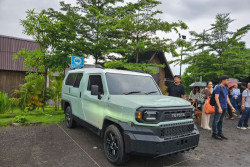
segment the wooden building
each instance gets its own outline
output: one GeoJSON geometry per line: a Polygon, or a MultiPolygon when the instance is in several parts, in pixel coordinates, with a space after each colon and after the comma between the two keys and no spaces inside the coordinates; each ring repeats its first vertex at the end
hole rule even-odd
{"type": "Polygon", "coordinates": [[[0,91],[3,92],[7,93],[11,96],[14,91],[14,90],[18,89],[20,84],[24,83],[25,74],[26,72],[24,68],[24,64],[23,59],[20,59],[16,61],[13,60],[13,55],[23,48],[27,50],[34,50],[38,48],[38,44],[31,40],[24,39],[6,36],[0,35],[0,91]]]}
{"type": "MultiPolygon", "coordinates": [[[[150,51],[143,54],[139,55],[139,62],[137,63],[147,63],[158,64],[162,64],[166,66],[163,68],[157,68],[159,72],[159,73],[152,75],[156,82],[160,88],[162,92],[164,92],[164,88],[165,86],[169,86],[170,83],[174,81],[173,80],[174,76],[167,60],[165,56],[164,52],[158,51],[150,51]]],[[[129,62],[135,62],[135,59],[130,59],[129,62]]]]}

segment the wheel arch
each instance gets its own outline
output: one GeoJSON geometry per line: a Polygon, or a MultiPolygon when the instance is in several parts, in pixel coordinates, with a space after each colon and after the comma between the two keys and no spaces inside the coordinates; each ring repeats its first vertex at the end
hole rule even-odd
{"type": "Polygon", "coordinates": [[[61,107],[64,112],[65,112],[66,109],[69,105],[71,107],[72,106],[70,101],[66,100],[61,100],[61,107]]]}
{"type": "Polygon", "coordinates": [[[119,129],[123,136],[124,126],[121,124],[123,124],[122,122],[116,119],[110,117],[106,117],[103,122],[101,133],[101,138],[103,138],[105,132],[108,126],[114,124],[112,125],[116,125],[118,129],[119,129]]]}

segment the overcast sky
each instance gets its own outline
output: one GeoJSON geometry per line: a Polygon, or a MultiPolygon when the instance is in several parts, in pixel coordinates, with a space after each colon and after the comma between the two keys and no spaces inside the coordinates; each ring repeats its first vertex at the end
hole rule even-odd
{"type": "MultiPolygon", "coordinates": [[[[247,24],[250,24],[250,0],[161,0],[162,4],[157,7],[165,13],[160,16],[161,18],[170,22],[181,20],[185,22],[189,26],[189,30],[181,31],[182,34],[188,36],[190,30],[201,32],[205,29],[210,29],[210,24],[214,22],[215,15],[218,13],[231,13],[230,17],[235,20],[231,25],[230,30],[234,31],[247,24]]],[[[25,11],[29,9],[34,9],[34,8],[38,11],[49,8],[59,9],[59,0],[0,0],[0,34],[5,35],[24,38],[31,39],[31,38],[22,33],[22,27],[20,24],[20,19],[24,19],[26,15],[25,11]]],[[[246,42],[246,46],[250,48],[250,32],[242,39],[246,42]]],[[[175,67],[171,65],[174,74],[179,74],[179,67],[175,67]]],[[[166,36],[173,38],[177,38],[179,36],[176,34],[170,34],[166,36]]],[[[65,2],[75,4],[75,0],[65,0],[65,2]]],[[[168,60],[172,59],[170,54],[165,54],[168,60]]],[[[91,63],[94,62],[90,59],[87,59],[87,63],[91,63]]],[[[126,0],[129,1],[134,1],[132,0],[126,0]]]]}

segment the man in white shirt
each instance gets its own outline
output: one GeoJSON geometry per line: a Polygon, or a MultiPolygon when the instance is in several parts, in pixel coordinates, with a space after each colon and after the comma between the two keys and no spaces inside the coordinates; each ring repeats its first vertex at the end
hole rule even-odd
{"type": "Polygon", "coordinates": [[[250,83],[248,83],[247,89],[244,90],[242,94],[242,107],[241,105],[242,112],[242,116],[238,123],[238,127],[237,128],[245,130],[250,128],[248,125],[248,120],[250,116],[250,83]]]}

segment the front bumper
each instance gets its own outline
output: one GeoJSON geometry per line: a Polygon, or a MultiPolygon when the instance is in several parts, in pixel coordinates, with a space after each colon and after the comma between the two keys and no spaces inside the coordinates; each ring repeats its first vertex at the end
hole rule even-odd
{"type": "Polygon", "coordinates": [[[161,136],[161,135],[163,128],[161,127],[149,127],[134,125],[125,128],[123,132],[124,136],[125,148],[126,153],[147,156],[154,157],[158,157],[162,156],[176,153],[184,151],[191,149],[193,149],[198,146],[199,140],[199,133],[197,127],[193,124],[194,125],[194,129],[188,133],[178,133],[177,135],[167,136],[161,136]]]}

